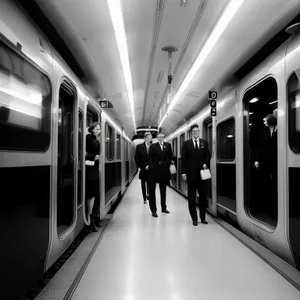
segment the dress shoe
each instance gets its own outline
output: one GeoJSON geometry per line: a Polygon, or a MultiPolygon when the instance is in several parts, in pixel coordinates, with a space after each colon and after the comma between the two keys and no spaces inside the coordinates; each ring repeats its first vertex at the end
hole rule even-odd
{"type": "Polygon", "coordinates": [[[103,227],[101,226],[101,222],[99,218],[100,217],[95,216],[91,216],[91,219],[96,227],[103,227]]]}
{"type": "Polygon", "coordinates": [[[193,221],[193,225],[196,226],[198,226],[198,221],[193,221]]]}
{"type": "Polygon", "coordinates": [[[207,224],[209,223],[205,220],[201,220],[201,223],[206,224],[207,224]]]}
{"type": "Polygon", "coordinates": [[[161,211],[164,213],[171,213],[166,209],[161,211]]]}
{"type": "Polygon", "coordinates": [[[157,213],[152,213],[152,216],[157,218],[158,217],[157,213]]]}
{"type": "Polygon", "coordinates": [[[90,228],[92,232],[97,232],[97,230],[95,226],[94,221],[93,223],[91,219],[90,228]]]}

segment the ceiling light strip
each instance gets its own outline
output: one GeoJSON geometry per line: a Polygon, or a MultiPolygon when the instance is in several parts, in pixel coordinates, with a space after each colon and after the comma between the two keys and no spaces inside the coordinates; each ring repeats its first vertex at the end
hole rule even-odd
{"type": "Polygon", "coordinates": [[[245,0],[231,0],[218,22],[214,28],[211,34],[207,40],[204,46],[201,50],[196,59],[193,65],[184,79],[182,83],[169,106],[167,111],[160,123],[159,126],[160,127],[169,113],[176,104],[186,89],[189,84],[192,80],[207,57],[225,29],[243,2],[245,0]]]}
{"type": "Polygon", "coordinates": [[[121,4],[121,0],[107,0],[107,2],[114,30],[118,48],[118,50],[122,66],[124,78],[128,96],[132,117],[133,120],[134,130],[136,130],[135,116],[134,111],[134,102],[133,98],[132,79],[129,60],[128,50],[125,30],[122,12],[121,4]]]}

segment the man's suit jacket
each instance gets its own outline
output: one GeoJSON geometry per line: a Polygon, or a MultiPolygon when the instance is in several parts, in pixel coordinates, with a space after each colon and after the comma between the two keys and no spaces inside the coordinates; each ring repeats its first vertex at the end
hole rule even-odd
{"type": "Polygon", "coordinates": [[[207,141],[199,138],[198,146],[199,148],[197,151],[195,148],[193,139],[188,140],[183,143],[181,157],[182,170],[182,174],[186,174],[188,180],[194,181],[196,180],[200,180],[200,171],[205,163],[209,169],[210,159],[210,155],[207,141]]]}
{"type": "Polygon", "coordinates": [[[148,181],[148,171],[144,169],[148,164],[149,166],[149,156],[147,152],[147,147],[145,141],[144,143],[137,145],[135,153],[135,161],[138,168],[140,168],[139,177],[139,179],[148,181]]]}
{"type": "Polygon", "coordinates": [[[159,142],[155,143],[150,146],[149,157],[149,181],[164,182],[168,183],[171,177],[169,168],[170,168],[171,163],[173,155],[172,153],[171,146],[169,143],[163,143],[163,152],[159,143],[159,142]]]}
{"type": "Polygon", "coordinates": [[[277,172],[277,151],[278,153],[277,146],[277,130],[273,132],[272,136],[271,137],[269,128],[264,128],[264,130],[262,130],[260,140],[259,149],[256,160],[259,162],[259,167],[261,171],[270,172],[277,172]]]}

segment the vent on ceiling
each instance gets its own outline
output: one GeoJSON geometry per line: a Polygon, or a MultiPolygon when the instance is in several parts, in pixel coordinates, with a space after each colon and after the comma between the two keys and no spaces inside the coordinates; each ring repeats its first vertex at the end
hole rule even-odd
{"type": "Polygon", "coordinates": [[[180,0],[180,6],[182,7],[186,7],[188,3],[188,0],[180,0]]]}
{"type": "Polygon", "coordinates": [[[193,98],[199,98],[200,97],[200,93],[199,93],[195,91],[191,91],[187,94],[185,95],[193,98]]]}
{"type": "Polygon", "coordinates": [[[116,93],[118,94],[111,95],[113,100],[116,101],[124,99],[123,98],[122,93],[116,93]]]}
{"type": "Polygon", "coordinates": [[[159,85],[162,81],[164,75],[164,71],[160,71],[158,74],[157,83],[159,83],[159,85]]]}

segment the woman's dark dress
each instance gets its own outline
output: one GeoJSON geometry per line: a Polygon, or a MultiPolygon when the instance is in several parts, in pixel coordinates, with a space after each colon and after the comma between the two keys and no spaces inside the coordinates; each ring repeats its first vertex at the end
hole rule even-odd
{"type": "Polygon", "coordinates": [[[99,160],[95,160],[96,155],[99,155],[100,151],[100,144],[99,142],[93,134],[88,134],[86,137],[86,160],[95,161],[95,165],[93,166],[87,166],[86,164],[86,195],[88,198],[100,196],[99,185],[99,160]]]}

